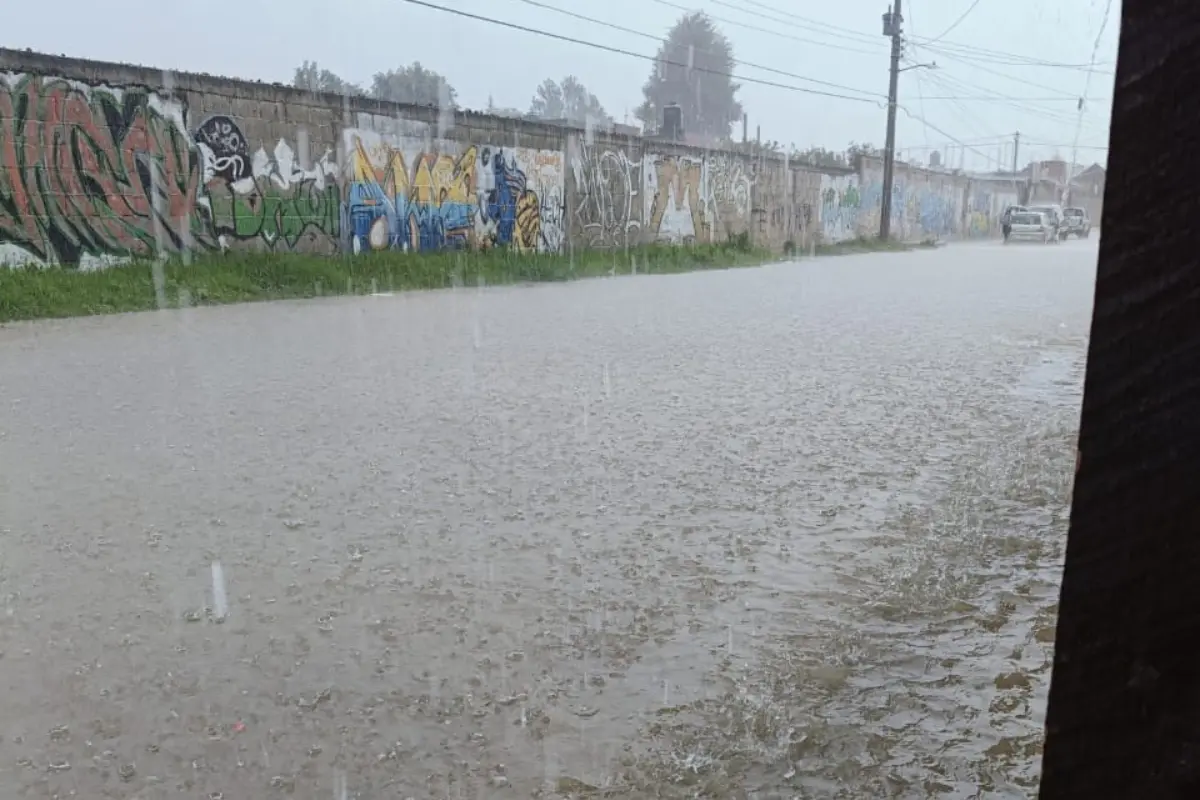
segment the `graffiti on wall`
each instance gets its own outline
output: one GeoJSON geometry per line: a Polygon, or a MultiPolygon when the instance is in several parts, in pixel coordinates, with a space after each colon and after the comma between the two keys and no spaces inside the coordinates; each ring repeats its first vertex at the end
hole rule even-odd
{"type": "Polygon", "coordinates": [[[652,155],[648,169],[643,169],[644,187],[643,218],[649,233],[656,241],[680,244],[711,241],[711,232],[703,198],[707,188],[702,183],[704,176],[702,159],[683,156],[668,156],[652,155]]]}
{"type": "Polygon", "coordinates": [[[345,235],[351,252],[393,249],[411,250],[458,249],[469,245],[473,234],[477,159],[474,147],[451,153],[424,150],[421,142],[406,147],[404,143],[393,143],[371,130],[347,129],[344,134],[348,161],[345,235]]]}
{"type": "Polygon", "coordinates": [[[643,172],[643,223],[655,241],[674,243],[710,242],[723,237],[748,230],[750,225],[752,179],[739,159],[722,155],[699,157],[672,155],[648,155],[643,172]]]}
{"type": "Polygon", "coordinates": [[[830,175],[822,174],[820,184],[820,208],[819,217],[822,241],[832,243],[854,239],[859,235],[858,226],[861,202],[858,176],[854,174],[838,175],[830,175]]]}
{"type": "Polygon", "coordinates": [[[565,230],[563,218],[563,163],[561,152],[469,145],[413,135],[380,133],[368,128],[345,129],[347,197],[344,211],[347,245],[351,252],[388,249],[421,250],[508,246],[523,251],[556,251],[562,247],[565,230]]]}
{"type": "Polygon", "coordinates": [[[641,161],[631,161],[625,151],[605,149],[584,143],[577,139],[573,151],[571,166],[575,192],[573,214],[576,226],[583,237],[584,246],[603,248],[618,248],[636,244],[640,235],[642,206],[639,195],[642,188],[641,161]]]}
{"type": "MultiPolygon", "coordinates": [[[[897,173],[893,185],[890,219],[890,231],[894,237],[909,240],[944,238],[957,233],[962,212],[962,190],[945,176],[917,171],[897,173]]],[[[882,171],[864,169],[860,181],[860,212],[858,223],[859,229],[870,232],[877,229],[880,221],[882,193],[882,171]]]]}
{"type": "Polygon", "coordinates": [[[301,245],[306,252],[335,252],[338,246],[341,214],[340,195],[332,152],[327,149],[311,170],[303,168],[290,145],[281,139],[270,154],[260,147],[251,155],[246,138],[233,120],[226,116],[212,116],[197,128],[194,138],[201,160],[205,194],[198,202],[208,205],[214,231],[222,247],[229,247],[236,241],[258,241],[268,250],[294,249],[301,245]]]}
{"type": "Polygon", "coordinates": [[[1011,182],[1004,184],[996,182],[973,182],[967,186],[962,228],[964,235],[974,238],[998,235],[1000,218],[1005,208],[1018,204],[1018,194],[1011,182]]]}
{"type": "Polygon", "coordinates": [[[91,86],[74,81],[36,76],[6,75],[0,95],[0,261],[49,263],[88,268],[188,250],[213,250],[239,244],[275,249],[300,247],[314,253],[336,249],[340,222],[340,197],[331,153],[327,152],[312,169],[302,166],[288,143],[279,141],[271,154],[260,148],[252,153],[246,137],[230,117],[212,116],[187,135],[186,107],[178,100],[138,87],[91,86]]]}
{"type": "Polygon", "coordinates": [[[180,101],[143,88],[101,86],[36,75],[4,74],[0,76],[0,260],[27,261],[89,267],[103,265],[115,258],[144,257],[212,243],[206,221],[199,212],[200,170],[185,126],[185,109],[180,101]]]}
{"type": "Polygon", "coordinates": [[[703,196],[714,234],[727,236],[745,231],[749,224],[751,209],[751,178],[744,160],[723,153],[704,157],[705,176],[701,187],[707,190],[703,196]]]}
{"type": "Polygon", "coordinates": [[[561,152],[523,148],[493,148],[484,146],[479,149],[479,210],[476,227],[477,240],[480,246],[511,246],[520,251],[556,252],[561,249],[565,235],[563,213],[563,160],[561,152]]]}

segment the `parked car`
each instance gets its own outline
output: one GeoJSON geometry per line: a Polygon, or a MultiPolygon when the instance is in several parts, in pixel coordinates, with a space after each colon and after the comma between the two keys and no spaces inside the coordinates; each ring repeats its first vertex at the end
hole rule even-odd
{"type": "Polygon", "coordinates": [[[1063,223],[1060,235],[1062,239],[1066,239],[1069,235],[1073,234],[1080,238],[1087,238],[1090,233],[1091,223],[1085,209],[1077,207],[1069,207],[1064,209],[1063,216],[1063,223]]]}
{"type": "Polygon", "coordinates": [[[1010,230],[1004,240],[1006,244],[1012,241],[1038,241],[1046,244],[1058,241],[1056,228],[1045,213],[1029,210],[1013,213],[1010,218],[1010,230]]]}
{"type": "Polygon", "coordinates": [[[1041,204],[1043,205],[1028,206],[1026,211],[1041,213],[1047,218],[1047,224],[1053,228],[1056,242],[1061,236],[1061,228],[1063,221],[1063,209],[1061,205],[1055,204],[1041,204]]]}

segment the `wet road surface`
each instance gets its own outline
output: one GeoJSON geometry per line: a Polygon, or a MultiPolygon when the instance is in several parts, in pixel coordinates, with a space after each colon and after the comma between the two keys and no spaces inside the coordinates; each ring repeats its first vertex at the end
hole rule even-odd
{"type": "Polygon", "coordinates": [[[829,258],[748,270],[190,310],[8,326],[0,331],[0,793],[4,798],[276,798],[711,797],[716,798],[1029,797],[1036,782],[1096,257],[1095,240],[1048,247],[953,246],[935,251],[829,258]]]}

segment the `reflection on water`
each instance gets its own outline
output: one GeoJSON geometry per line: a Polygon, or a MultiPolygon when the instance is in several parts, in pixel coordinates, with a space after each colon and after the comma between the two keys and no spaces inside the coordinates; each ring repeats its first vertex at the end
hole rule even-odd
{"type": "Polygon", "coordinates": [[[849,257],[731,272],[212,309],[13,326],[0,331],[0,528],[1,797],[111,798],[434,797],[1027,797],[1036,780],[1095,258],[1092,242],[1036,250],[973,246],[902,255],[849,257]]]}

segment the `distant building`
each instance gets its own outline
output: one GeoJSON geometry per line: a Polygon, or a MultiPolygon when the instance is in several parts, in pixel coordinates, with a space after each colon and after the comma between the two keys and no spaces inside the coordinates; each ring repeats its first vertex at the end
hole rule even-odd
{"type": "Polygon", "coordinates": [[[1026,183],[1028,204],[1045,203],[1054,203],[1084,208],[1094,224],[1098,224],[1102,211],[1106,171],[1104,167],[1097,163],[1087,166],[1080,164],[1069,164],[1062,160],[1033,162],[1019,173],[1026,183]]]}

